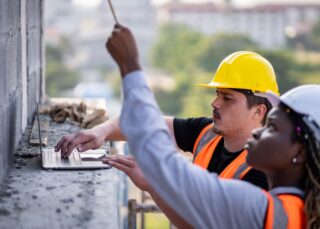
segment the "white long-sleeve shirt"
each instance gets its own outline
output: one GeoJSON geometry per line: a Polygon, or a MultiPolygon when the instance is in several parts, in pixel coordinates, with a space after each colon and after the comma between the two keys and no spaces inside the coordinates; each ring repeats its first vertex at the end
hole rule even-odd
{"type": "MultiPolygon", "coordinates": [[[[123,83],[124,100],[120,120],[120,126],[123,132],[126,137],[131,151],[134,155],[147,180],[150,184],[158,193],[165,202],[195,228],[262,228],[267,207],[267,198],[260,188],[254,186],[248,183],[236,180],[229,180],[219,179],[215,173],[210,173],[198,167],[193,165],[178,154],[172,137],[159,109],[152,93],[146,83],[144,75],[142,71],[136,71],[129,74],[124,78],[123,83]]],[[[285,192],[288,188],[277,188],[271,191],[274,194],[285,192]]],[[[299,189],[289,188],[292,192],[302,193],[299,189]]]]}

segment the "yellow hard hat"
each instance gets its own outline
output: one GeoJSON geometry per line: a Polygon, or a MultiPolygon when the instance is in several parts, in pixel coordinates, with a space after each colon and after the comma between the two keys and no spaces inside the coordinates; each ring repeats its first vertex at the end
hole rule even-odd
{"type": "Polygon", "coordinates": [[[247,51],[240,51],[231,54],[224,59],[220,64],[213,78],[210,83],[206,84],[200,84],[200,86],[208,87],[213,88],[224,88],[243,89],[250,90],[254,93],[265,93],[268,91],[272,91],[274,94],[279,95],[278,86],[277,87],[276,77],[272,66],[269,61],[260,55],[256,53],[247,51]]]}

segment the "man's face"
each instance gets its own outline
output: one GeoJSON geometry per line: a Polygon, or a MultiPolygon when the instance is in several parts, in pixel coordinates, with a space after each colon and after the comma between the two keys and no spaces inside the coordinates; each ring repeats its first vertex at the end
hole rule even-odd
{"type": "Polygon", "coordinates": [[[294,147],[295,143],[293,143],[291,139],[291,135],[293,131],[293,126],[288,118],[286,114],[283,110],[276,107],[271,110],[267,117],[266,124],[262,127],[257,129],[252,132],[252,138],[249,139],[246,145],[246,147],[248,150],[247,160],[248,164],[262,171],[266,172],[280,172],[291,166],[292,155],[297,151],[294,147]]]}
{"type": "Polygon", "coordinates": [[[247,129],[252,127],[252,115],[254,108],[249,109],[247,105],[247,100],[244,94],[234,90],[230,89],[217,89],[217,96],[215,100],[210,104],[213,108],[213,118],[214,124],[213,131],[225,137],[230,136],[239,135],[239,133],[248,132],[250,133],[252,129],[247,129]]]}

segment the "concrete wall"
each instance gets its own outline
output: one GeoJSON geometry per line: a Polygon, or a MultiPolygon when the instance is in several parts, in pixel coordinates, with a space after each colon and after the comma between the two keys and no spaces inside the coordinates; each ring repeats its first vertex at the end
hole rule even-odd
{"type": "Polygon", "coordinates": [[[35,107],[35,100],[36,92],[40,90],[40,97],[43,93],[42,87],[43,57],[42,26],[43,4],[43,0],[1,0],[0,3],[0,126],[1,130],[0,139],[0,188],[5,179],[12,160],[12,156],[16,148],[16,146],[27,124],[31,123],[35,107]]]}

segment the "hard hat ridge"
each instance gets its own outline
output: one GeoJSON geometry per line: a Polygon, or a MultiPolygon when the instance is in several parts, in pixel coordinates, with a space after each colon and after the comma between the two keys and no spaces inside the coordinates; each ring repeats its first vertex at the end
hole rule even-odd
{"type": "Polygon", "coordinates": [[[317,140],[320,141],[320,104],[319,100],[320,96],[320,85],[302,85],[290,90],[284,94],[280,98],[272,93],[267,93],[267,97],[275,106],[281,102],[287,106],[295,112],[304,116],[303,121],[314,134],[317,140]]]}

